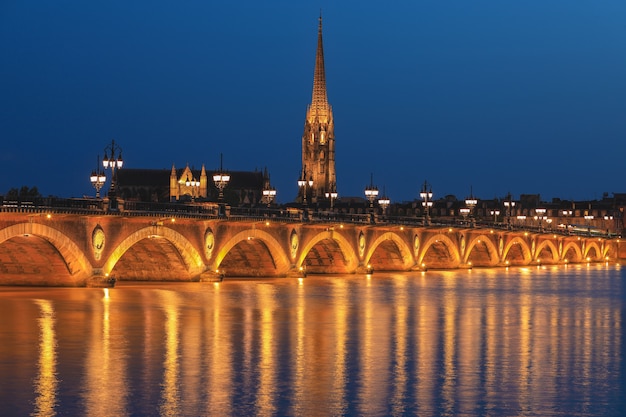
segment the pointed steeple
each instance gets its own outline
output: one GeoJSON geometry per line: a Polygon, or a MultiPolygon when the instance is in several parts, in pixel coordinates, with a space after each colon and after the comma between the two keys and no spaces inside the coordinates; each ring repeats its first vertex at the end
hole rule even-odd
{"type": "Polygon", "coordinates": [[[299,189],[299,197],[304,201],[316,202],[320,199],[324,199],[325,193],[331,191],[331,185],[336,184],[335,161],[335,145],[333,113],[327,97],[322,34],[322,18],[320,13],[318,29],[318,42],[317,47],[312,98],[312,102],[307,108],[304,131],[302,138],[302,176],[312,181],[312,185],[299,189]]]}
{"type": "Polygon", "coordinates": [[[328,102],[326,86],[324,61],[322,27],[322,17],[320,12],[318,31],[318,38],[316,58],[314,74],[314,80],[311,106],[313,113],[317,113],[318,116],[328,116],[328,110],[329,106],[328,102]]]}

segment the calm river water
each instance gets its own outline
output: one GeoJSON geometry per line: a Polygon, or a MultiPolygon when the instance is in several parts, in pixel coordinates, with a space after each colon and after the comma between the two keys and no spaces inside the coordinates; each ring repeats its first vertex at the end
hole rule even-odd
{"type": "Polygon", "coordinates": [[[370,278],[358,275],[262,280],[230,280],[220,283],[120,283],[114,289],[40,288],[0,287],[0,416],[229,416],[342,416],[437,416],[626,416],[626,356],[625,341],[626,270],[613,265],[576,266],[395,274],[378,272],[370,278]]]}

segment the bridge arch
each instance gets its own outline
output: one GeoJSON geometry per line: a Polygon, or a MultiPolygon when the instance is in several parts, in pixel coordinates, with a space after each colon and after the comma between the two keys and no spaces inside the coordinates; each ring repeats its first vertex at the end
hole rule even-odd
{"type": "Polygon", "coordinates": [[[536,247],[534,256],[536,261],[543,261],[545,260],[549,262],[558,263],[559,259],[560,254],[559,254],[557,246],[550,240],[546,239],[541,241],[536,247]],[[553,259],[549,259],[541,258],[540,256],[545,248],[549,248],[553,259]]]}
{"type": "Polygon", "coordinates": [[[504,248],[502,256],[502,262],[508,262],[512,264],[517,264],[528,265],[532,260],[531,252],[529,247],[527,243],[523,238],[519,236],[515,236],[507,242],[504,248]],[[515,247],[519,247],[520,252],[523,260],[519,261],[507,259],[514,246],[515,247]]]}
{"type": "Polygon", "coordinates": [[[241,231],[234,235],[220,247],[213,263],[214,270],[218,269],[230,251],[237,245],[250,240],[261,241],[263,245],[267,248],[274,264],[275,270],[275,275],[281,275],[287,273],[290,267],[289,257],[285,250],[275,238],[270,234],[260,229],[252,228],[241,231]]]}
{"type": "Polygon", "coordinates": [[[424,266],[426,267],[445,268],[457,268],[461,262],[461,256],[458,248],[455,242],[450,239],[447,235],[439,233],[432,236],[428,237],[422,245],[421,252],[418,257],[418,264],[420,265],[425,264],[426,257],[430,250],[439,250],[440,252],[442,246],[447,252],[447,264],[441,260],[445,257],[437,256],[440,261],[436,263],[430,262],[424,266]]]}
{"type": "Polygon", "coordinates": [[[359,264],[358,261],[357,251],[343,235],[334,231],[323,231],[310,238],[302,247],[296,262],[296,268],[302,267],[307,256],[314,246],[326,239],[331,239],[338,245],[346,262],[346,270],[350,272],[355,272],[359,264]]]}
{"type": "Polygon", "coordinates": [[[489,260],[485,266],[493,266],[497,265],[500,259],[498,254],[498,250],[496,246],[492,240],[489,235],[484,234],[480,234],[472,237],[467,245],[464,256],[462,260],[463,263],[468,263],[471,255],[474,250],[478,244],[484,244],[487,250],[488,254],[489,260]]]}
{"type": "Polygon", "coordinates": [[[563,251],[561,256],[563,261],[574,262],[574,263],[581,262],[583,258],[582,251],[579,244],[574,241],[570,241],[565,243],[563,247],[563,251]],[[573,253],[574,256],[570,258],[568,255],[569,253],[573,253]]]}
{"type": "Polygon", "coordinates": [[[592,261],[602,260],[603,254],[600,248],[597,243],[598,242],[592,241],[587,241],[586,245],[585,246],[585,252],[583,258],[584,259],[588,259],[592,261]],[[590,253],[592,250],[593,249],[595,256],[590,256],[590,253]]]}
{"type": "Polygon", "coordinates": [[[56,229],[41,223],[18,223],[0,230],[0,245],[11,238],[27,235],[33,235],[43,239],[50,243],[58,252],[62,258],[75,285],[82,285],[87,278],[91,277],[93,270],[92,265],[84,253],[68,236],[56,229]]]}
{"type": "Polygon", "coordinates": [[[170,242],[176,249],[180,255],[191,278],[199,276],[205,269],[200,253],[194,248],[190,241],[186,239],[183,235],[168,227],[160,226],[156,235],[153,225],[139,229],[123,240],[112,252],[104,264],[102,272],[109,275],[117,263],[128,250],[143,239],[158,238],[163,238],[170,242]]]}
{"type": "MultiPolygon", "coordinates": [[[[372,257],[378,248],[385,242],[393,242],[399,253],[402,263],[402,270],[408,270],[415,264],[411,247],[399,236],[395,233],[391,232],[386,232],[374,240],[367,251],[365,258],[365,263],[367,264],[371,263],[372,257]]],[[[376,270],[377,266],[372,265],[376,270]]]]}

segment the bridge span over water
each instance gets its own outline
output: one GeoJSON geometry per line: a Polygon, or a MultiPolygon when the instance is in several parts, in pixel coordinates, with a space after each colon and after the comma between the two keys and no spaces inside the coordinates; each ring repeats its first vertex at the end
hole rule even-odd
{"type": "Polygon", "coordinates": [[[614,261],[620,258],[620,240],[614,237],[559,234],[540,230],[514,230],[496,225],[436,224],[425,226],[418,221],[372,222],[368,218],[353,216],[331,219],[320,216],[303,221],[300,217],[280,216],[270,212],[253,215],[221,217],[207,214],[127,212],[111,214],[97,211],[42,208],[0,210],[0,285],[86,286],[110,276],[121,280],[173,281],[215,280],[219,277],[297,277],[313,273],[366,273],[370,268],[376,271],[400,271],[481,267],[493,267],[614,261]]]}

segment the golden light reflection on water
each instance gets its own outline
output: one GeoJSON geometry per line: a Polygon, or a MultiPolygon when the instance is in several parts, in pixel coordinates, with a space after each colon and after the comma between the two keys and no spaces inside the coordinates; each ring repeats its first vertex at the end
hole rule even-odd
{"type": "Polygon", "coordinates": [[[55,314],[54,307],[51,301],[47,300],[34,300],[40,311],[40,317],[38,318],[39,332],[39,346],[38,373],[34,383],[35,396],[35,408],[33,415],[39,417],[48,417],[56,415],[55,407],[57,403],[57,394],[58,384],[56,368],[57,368],[57,343],[55,329],[55,314]]]}
{"type": "MultiPolygon", "coordinates": [[[[159,288],[138,286],[104,291],[71,291],[52,302],[37,297],[27,313],[19,303],[0,303],[3,314],[28,315],[32,329],[0,322],[5,352],[21,349],[7,334],[12,331],[33,332],[20,340],[39,340],[37,356],[29,356],[32,371],[13,371],[17,376],[26,375],[28,381],[20,400],[33,405],[33,416],[51,416],[60,411],[59,404],[77,392],[83,393],[75,409],[86,415],[320,415],[553,415],[556,409],[563,415],[584,414],[579,410],[620,398],[620,356],[623,348],[622,301],[613,294],[621,289],[620,277],[604,278],[612,270],[569,266],[566,272],[549,268],[514,268],[498,273],[488,270],[402,274],[374,274],[371,278],[347,276],[287,280],[224,282],[218,286],[194,284],[159,288]]],[[[14,369],[0,363],[3,376],[14,369]]]]}
{"type": "Polygon", "coordinates": [[[161,386],[161,402],[159,407],[161,416],[172,417],[182,415],[179,402],[181,393],[179,389],[179,303],[177,293],[169,291],[159,291],[160,298],[163,300],[163,305],[165,316],[165,321],[164,325],[165,333],[165,346],[164,371],[163,380],[161,386]]]}
{"type": "Polygon", "coordinates": [[[119,346],[112,346],[111,337],[111,310],[110,305],[111,299],[109,289],[103,289],[103,297],[93,301],[93,317],[91,323],[93,327],[89,341],[89,347],[87,351],[86,370],[86,383],[88,388],[85,392],[85,407],[88,415],[126,415],[126,388],[125,364],[122,357],[116,356],[113,351],[119,346]]]}

